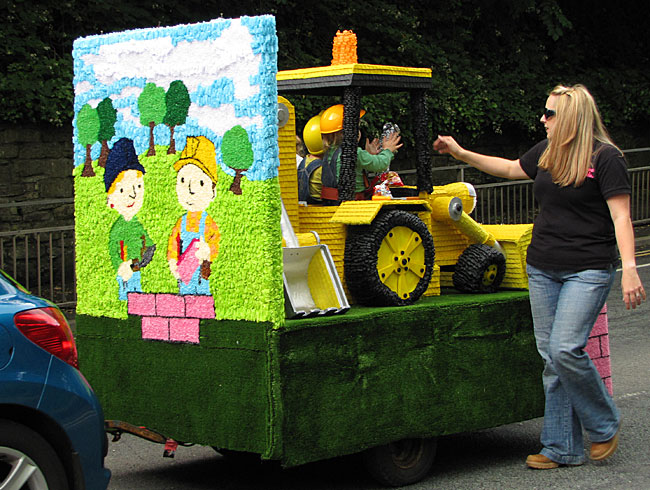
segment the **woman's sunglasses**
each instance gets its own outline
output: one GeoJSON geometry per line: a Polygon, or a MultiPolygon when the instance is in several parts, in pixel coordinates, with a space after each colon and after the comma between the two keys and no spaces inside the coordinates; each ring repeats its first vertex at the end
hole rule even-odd
{"type": "Polygon", "coordinates": [[[556,115],[556,111],[551,109],[545,108],[543,112],[543,116],[547,119],[549,119],[555,116],[556,115]]]}

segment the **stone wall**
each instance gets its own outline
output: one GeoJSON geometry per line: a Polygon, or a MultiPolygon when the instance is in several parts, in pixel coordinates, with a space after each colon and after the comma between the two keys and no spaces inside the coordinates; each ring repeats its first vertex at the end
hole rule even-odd
{"type": "Polygon", "coordinates": [[[65,199],[72,199],[74,194],[72,172],[73,167],[72,127],[58,128],[46,125],[16,125],[0,124],[0,232],[26,229],[45,228],[74,224],[74,208],[72,203],[59,202],[65,199]],[[38,201],[45,200],[44,204],[25,206],[10,206],[9,203],[38,201]]]}

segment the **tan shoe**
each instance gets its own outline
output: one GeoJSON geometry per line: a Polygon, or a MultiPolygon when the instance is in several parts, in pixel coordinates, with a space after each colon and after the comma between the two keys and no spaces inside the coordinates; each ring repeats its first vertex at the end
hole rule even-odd
{"type": "Polygon", "coordinates": [[[526,460],[527,466],[534,469],[554,469],[559,467],[559,463],[553,461],[541,454],[537,454],[533,455],[529,455],[526,460]]]}
{"type": "Polygon", "coordinates": [[[607,441],[598,443],[592,443],[590,453],[590,459],[596,461],[600,461],[605,459],[613,455],[616,450],[618,446],[619,435],[620,429],[619,429],[612,439],[607,441]]]}

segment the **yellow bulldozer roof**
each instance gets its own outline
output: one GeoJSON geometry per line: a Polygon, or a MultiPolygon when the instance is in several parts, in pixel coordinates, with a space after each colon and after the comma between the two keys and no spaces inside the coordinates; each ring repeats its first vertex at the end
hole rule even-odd
{"type": "Polygon", "coordinates": [[[310,93],[324,95],[338,95],[342,87],[352,86],[363,87],[364,94],[427,89],[431,88],[431,82],[432,72],[430,68],[418,68],[382,65],[353,63],[300,69],[279,71],[277,75],[278,92],[283,93],[291,92],[302,93],[310,93]]]}

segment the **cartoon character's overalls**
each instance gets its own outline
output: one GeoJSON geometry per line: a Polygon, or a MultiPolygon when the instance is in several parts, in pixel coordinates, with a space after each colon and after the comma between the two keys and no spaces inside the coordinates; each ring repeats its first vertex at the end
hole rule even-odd
{"type": "MultiPolygon", "coordinates": [[[[208,213],[203,211],[201,215],[200,223],[198,232],[187,231],[187,213],[183,216],[181,225],[180,236],[181,248],[180,255],[189,254],[194,254],[199,241],[202,237],[204,240],[205,222],[208,213]]],[[[188,283],[186,283],[182,280],[179,280],[179,291],[181,295],[210,295],[209,284],[209,279],[204,279],[201,275],[201,263],[197,260],[197,267],[188,283]]]]}
{"type": "Polygon", "coordinates": [[[117,280],[119,287],[119,299],[123,301],[127,301],[127,293],[132,292],[142,292],[141,281],[141,272],[136,270],[128,281],[123,281],[121,277],[117,276],[117,280]]]}
{"type": "Polygon", "coordinates": [[[142,292],[141,281],[141,275],[140,271],[135,271],[131,277],[128,281],[123,281],[121,277],[117,276],[117,280],[119,287],[119,299],[123,301],[127,301],[127,292],[142,292]]]}
{"type": "MultiPolygon", "coordinates": [[[[118,283],[119,293],[119,299],[123,301],[127,301],[127,293],[132,292],[142,292],[141,279],[141,273],[140,269],[133,271],[131,278],[127,281],[124,281],[118,274],[116,278],[118,283]]],[[[120,241],[120,254],[122,261],[126,261],[128,256],[124,241],[120,241]]]]}

